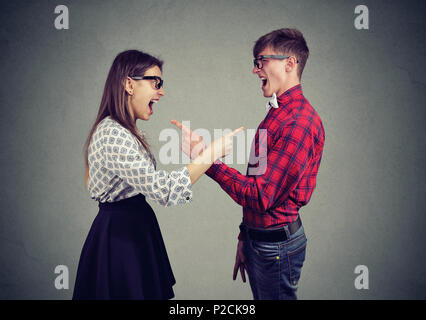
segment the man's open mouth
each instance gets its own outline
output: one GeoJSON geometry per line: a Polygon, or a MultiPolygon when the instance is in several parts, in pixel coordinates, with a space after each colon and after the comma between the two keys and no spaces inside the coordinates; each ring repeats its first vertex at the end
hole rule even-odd
{"type": "Polygon", "coordinates": [[[262,82],[262,87],[265,87],[267,83],[267,78],[261,78],[262,82]]]}

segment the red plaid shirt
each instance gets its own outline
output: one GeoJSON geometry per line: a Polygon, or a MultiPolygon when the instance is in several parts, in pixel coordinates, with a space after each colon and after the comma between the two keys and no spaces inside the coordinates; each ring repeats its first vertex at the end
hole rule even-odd
{"type": "Polygon", "coordinates": [[[251,155],[255,150],[258,157],[265,153],[263,148],[267,148],[267,157],[263,159],[265,164],[261,169],[262,157],[258,162],[257,166],[262,173],[251,172],[256,166],[249,163],[246,176],[222,163],[214,164],[206,173],[220,185],[222,189],[230,195],[233,200],[243,207],[243,222],[247,227],[264,229],[278,227],[297,220],[299,209],[308,203],[316,186],[316,179],[322,155],[325,138],[324,129],[320,118],[303,94],[301,84],[291,88],[277,98],[279,107],[270,109],[267,115],[258,128],[252,146],[251,155]],[[266,135],[258,134],[261,129],[266,130],[266,135]]]}

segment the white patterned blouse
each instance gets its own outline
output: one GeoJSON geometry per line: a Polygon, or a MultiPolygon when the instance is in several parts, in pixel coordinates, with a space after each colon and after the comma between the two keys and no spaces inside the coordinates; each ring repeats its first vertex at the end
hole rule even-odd
{"type": "Polygon", "coordinates": [[[182,204],[192,201],[192,186],[187,168],[169,172],[162,170],[156,170],[155,164],[141,144],[132,133],[109,116],[99,123],[92,136],[88,151],[89,173],[88,188],[91,198],[101,202],[113,202],[134,196],[141,193],[148,199],[153,200],[163,206],[172,206],[178,204],[182,204]]]}

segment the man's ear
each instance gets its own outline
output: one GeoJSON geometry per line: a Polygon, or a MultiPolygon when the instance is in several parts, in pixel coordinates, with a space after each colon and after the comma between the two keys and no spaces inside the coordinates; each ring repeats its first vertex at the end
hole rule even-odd
{"type": "Polygon", "coordinates": [[[125,85],[125,90],[129,95],[133,95],[134,85],[133,80],[129,77],[128,76],[125,80],[124,87],[125,85]]]}
{"type": "Polygon", "coordinates": [[[291,72],[292,70],[297,68],[297,61],[296,57],[292,56],[287,59],[287,62],[285,66],[285,71],[287,72],[291,72]]]}

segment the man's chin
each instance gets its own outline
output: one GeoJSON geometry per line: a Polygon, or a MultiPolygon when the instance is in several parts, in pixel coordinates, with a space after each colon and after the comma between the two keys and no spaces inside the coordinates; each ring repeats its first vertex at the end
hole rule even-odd
{"type": "Polygon", "coordinates": [[[267,98],[272,97],[272,93],[268,90],[262,89],[263,93],[263,96],[267,98]]]}

